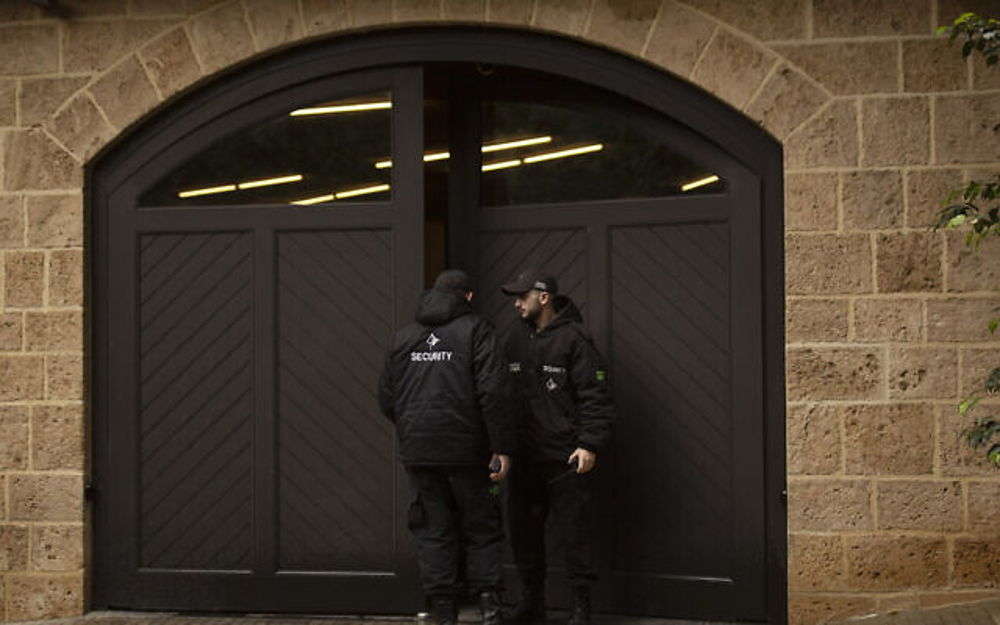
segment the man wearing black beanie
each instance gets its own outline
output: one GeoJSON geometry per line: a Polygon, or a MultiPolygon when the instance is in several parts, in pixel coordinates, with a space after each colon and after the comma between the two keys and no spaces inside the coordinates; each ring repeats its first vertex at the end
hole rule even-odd
{"type": "Polygon", "coordinates": [[[414,323],[396,332],[379,385],[380,410],[396,424],[400,459],[405,467],[415,497],[409,511],[409,527],[415,539],[424,591],[431,601],[434,620],[439,625],[454,625],[457,620],[456,593],[464,551],[465,581],[478,591],[483,625],[502,625],[498,591],[500,583],[503,535],[499,503],[492,483],[504,480],[510,467],[510,454],[515,442],[514,424],[503,402],[506,368],[491,324],[472,311],[473,288],[469,276],[461,270],[449,270],[438,275],[433,288],[423,293],[414,323]]]}

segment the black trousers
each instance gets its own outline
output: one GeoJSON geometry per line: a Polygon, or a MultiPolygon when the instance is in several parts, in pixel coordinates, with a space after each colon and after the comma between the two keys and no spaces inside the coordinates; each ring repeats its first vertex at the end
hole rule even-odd
{"type": "Polygon", "coordinates": [[[466,585],[475,590],[499,589],[501,581],[501,565],[503,534],[499,498],[494,494],[487,467],[406,466],[413,498],[409,512],[409,527],[415,540],[424,593],[429,596],[456,596],[461,567],[464,560],[466,585]]]}
{"type": "Polygon", "coordinates": [[[573,469],[564,463],[558,462],[532,463],[527,464],[514,462],[509,477],[508,514],[511,543],[516,565],[523,585],[539,588],[544,585],[546,570],[545,528],[547,519],[552,516],[560,535],[565,537],[565,560],[568,580],[571,586],[589,586],[596,578],[593,562],[592,537],[592,474],[572,474],[573,469]]]}

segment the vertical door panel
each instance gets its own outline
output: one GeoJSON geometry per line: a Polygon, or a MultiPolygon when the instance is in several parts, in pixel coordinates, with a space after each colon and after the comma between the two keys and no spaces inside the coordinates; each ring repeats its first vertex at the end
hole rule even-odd
{"type": "Polygon", "coordinates": [[[282,232],[277,235],[277,338],[278,432],[277,436],[279,567],[284,570],[346,571],[391,571],[396,557],[394,494],[391,488],[395,463],[392,426],[378,413],[376,391],[387,337],[392,329],[393,285],[391,278],[391,231],[384,229],[348,231],[312,231],[282,232]]]}

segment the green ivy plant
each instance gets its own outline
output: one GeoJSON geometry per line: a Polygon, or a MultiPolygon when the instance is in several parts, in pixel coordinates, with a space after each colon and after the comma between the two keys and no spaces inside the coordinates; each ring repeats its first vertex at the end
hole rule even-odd
{"type": "MultiPolygon", "coordinates": [[[[966,229],[965,243],[972,250],[977,251],[982,241],[992,236],[1000,236],[1000,173],[995,180],[973,181],[950,193],[934,228],[966,229]]],[[[962,48],[962,57],[966,58],[975,52],[983,55],[987,66],[995,66],[1000,56],[1000,20],[982,17],[972,13],[964,13],[954,20],[952,25],[939,27],[938,34],[948,34],[951,42],[964,35],[965,39],[962,48]]],[[[978,416],[972,424],[963,430],[962,435],[970,446],[976,449],[986,448],[987,460],[1000,469],[1000,415],[978,416]]],[[[982,400],[985,395],[1000,395],[1000,365],[987,375],[981,394],[976,394],[961,401],[957,411],[963,416],[968,415],[982,400]]],[[[987,327],[990,333],[995,333],[1000,325],[1000,317],[989,319],[987,327]]]]}

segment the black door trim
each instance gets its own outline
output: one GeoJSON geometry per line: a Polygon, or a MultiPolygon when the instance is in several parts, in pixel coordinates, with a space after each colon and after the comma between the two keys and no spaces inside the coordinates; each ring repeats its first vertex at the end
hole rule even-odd
{"type": "MultiPolygon", "coordinates": [[[[87,395],[90,401],[92,481],[99,506],[106,473],[99,461],[107,451],[108,404],[112,385],[106,370],[108,351],[114,348],[108,326],[109,292],[106,275],[115,260],[108,257],[108,198],[151,158],[234,107],[318,77],[383,66],[442,61],[462,61],[514,65],[581,81],[618,93],[661,112],[708,139],[760,177],[763,213],[760,232],[763,254],[763,333],[765,347],[763,385],[766,443],[768,591],[768,623],[785,623],[787,611],[785,476],[783,181],[781,145],[748,118],[703,90],[652,65],[593,46],[555,36],[498,27],[436,26],[403,28],[357,34],[316,41],[230,68],[204,85],[161,108],[110,144],[86,168],[85,196],[87,211],[86,310],[87,320],[87,395]]],[[[91,579],[95,608],[100,608],[99,580],[107,579],[105,554],[114,548],[116,537],[100,526],[94,526],[94,572],[91,579]]]]}

